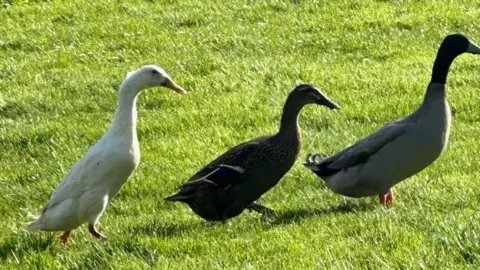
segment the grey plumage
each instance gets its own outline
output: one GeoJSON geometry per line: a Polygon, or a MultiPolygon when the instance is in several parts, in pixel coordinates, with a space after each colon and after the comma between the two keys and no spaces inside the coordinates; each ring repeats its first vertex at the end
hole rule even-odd
{"type": "Polygon", "coordinates": [[[423,102],[418,109],[408,116],[384,126],[376,132],[345,149],[323,160],[318,160],[315,155],[308,155],[305,165],[325,181],[326,185],[335,192],[346,196],[355,197],[371,196],[379,194],[381,202],[384,194],[391,195],[390,188],[427,167],[437,159],[447,145],[450,130],[451,116],[450,108],[446,96],[446,89],[445,85],[450,65],[457,56],[465,52],[480,54],[480,49],[463,35],[455,34],[446,37],[439,48],[432,71],[432,77],[427,89],[423,102]]]}

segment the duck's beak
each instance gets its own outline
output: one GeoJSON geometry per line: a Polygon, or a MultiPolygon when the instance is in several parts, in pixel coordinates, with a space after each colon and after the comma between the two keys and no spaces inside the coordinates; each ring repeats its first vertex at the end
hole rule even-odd
{"type": "Polygon", "coordinates": [[[187,90],[186,92],[182,87],[175,83],[172,79],[168,78],[167,78],[166,82],[162,85],[178,93],[183,94],[187,94],[187,90]]]}
{"type": "Polygon", "coordinates": [[[471,41],[469,41],[469,45],[467,51],[468,52],[474,54],[480,54],[480,49],[476,44],[471,41]]]}
{"type": "Polygon", "coordinates": [[[321,96],[323,97],[317,101],[317,104],[325,106],[333,110],[334,109],[340,109],[340,106],[339,106],[335,103],[326,97],[325,96],[321,96]]]}

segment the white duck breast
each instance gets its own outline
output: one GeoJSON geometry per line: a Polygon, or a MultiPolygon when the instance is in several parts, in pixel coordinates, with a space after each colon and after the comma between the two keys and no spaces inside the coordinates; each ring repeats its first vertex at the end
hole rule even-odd
{"type": "Polygon", "coordinates": [[[420,107],[407,117],[386,125],[376,132],[342,151],[323,160],[318,160],[319,155],[308,155],[305,165],[325,181],[326,185],[335,192],[350,197],[360,197],[378,195],[381,203],[389,205],[393,203],[393,195],[391,189],[394,185],[419,172],[435,161],[440,155],[446,146],[448,141],[451,121],[451,112],[446,96],[446,90],[445,85],[450,65],[457,56],[466,52],[474,54],[480,54],[480,49],[463,35],[455,34],[446,37],[440,47],[433,67],[431,80],[426,92],[424,100],[420,107]]]}
{"type": "Polygon", "coordinates": [[[162,68],[152,65],[147,65],[129,74],[120,87],[118,107],[113,121],[109,129],[103,136],[87,153],[82,159],[72,166],[70,171],[53,193],[50,199],[44,207],[41,216],[27,226],[29,230],[59,231],[65,231],[61,236],[62,243],[66,244],[71,230],[88,221],[90,233],[98,238],[106,238],[96,230],[95,225],[108,204],[126,182],[140,162],[140,153],[136,130],[137,115],[136,110],[136,100],[139,93],[144,89],[160,86],[164,86],[180,93],[187,93],[173,81],[162,68]]]}

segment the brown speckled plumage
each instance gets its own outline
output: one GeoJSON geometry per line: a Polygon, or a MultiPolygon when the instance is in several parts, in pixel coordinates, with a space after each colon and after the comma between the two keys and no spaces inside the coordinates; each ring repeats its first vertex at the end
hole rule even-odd
{"type": "Polygon", "coordinates": [[[306,104],[315,103],[333,108],[338,108],[335,104],[331,102],[317,89],[310,85],[298,85],[290,94],[284,106],[280,129],[275,135],[259,137],[235,146],[211,162],[190,178],[186,184],[180,187],[180,191],[176,194],[165,199],[171,201],[180,201],[188,204],[195,213],[207,220],[224,220],[237,216],[247,208],[257,211],[261,208],[268,209],[253,203],[271,188],[276,185],[294,164],[301,149],[301,137],[298,122],[298,116],[300,111],[306,104]]]}

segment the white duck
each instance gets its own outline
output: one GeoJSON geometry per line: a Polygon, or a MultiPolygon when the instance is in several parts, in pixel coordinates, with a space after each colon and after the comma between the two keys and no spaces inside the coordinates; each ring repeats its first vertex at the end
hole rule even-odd
{"type": "Polygon", "coordinates": [[[446,81],[450,65],[456,57],[466,52],[474,54],[480,54],[480,49],[466,37],[460,34],[446,36],[439,49],[433,66],[431,80],[428,86],[423,102],[418,109],[406,117],[384,126],[376,132],[340,152],[320,161],[318,155],[308,155],[305,165],[325,181],[326,185],[335,192],[342,195],[352,197],[364,197],[379,194],[380,202],[390,206],[393,202],[393,196],[391,189],[394,185],[419,172],[428,166],[438,158],[446,146],[448,141],[451,121],[451,112],[446,96],[446,81]]]}
{"type": "Polygon", "coordinates": [[[53,193],[50,199],[44,207],[40,217],[28,225],[28,230],[59,231],[65,231],[60,237],[62,245],[66,243],[71,231],[87,221],[90,234],[99,239],[106,239],[106,237],[97,231],[95,225],[106,208],[107,204],[112,200],[126,182],[139,163],[140,157],[139,143],[137,138],[136,127],[137,116],[136,107],[137,96],[143,89],[162,86],[169,88],[179,93],[186,94],[185,90],[175,83],[163,69],[154,65],[147,65],[133,72],[129,72],[120,86],[118,104],[115,116],[109,129],[97,143],[92,147],[82,159],[72,166],[70,171],[53,193]]]}

